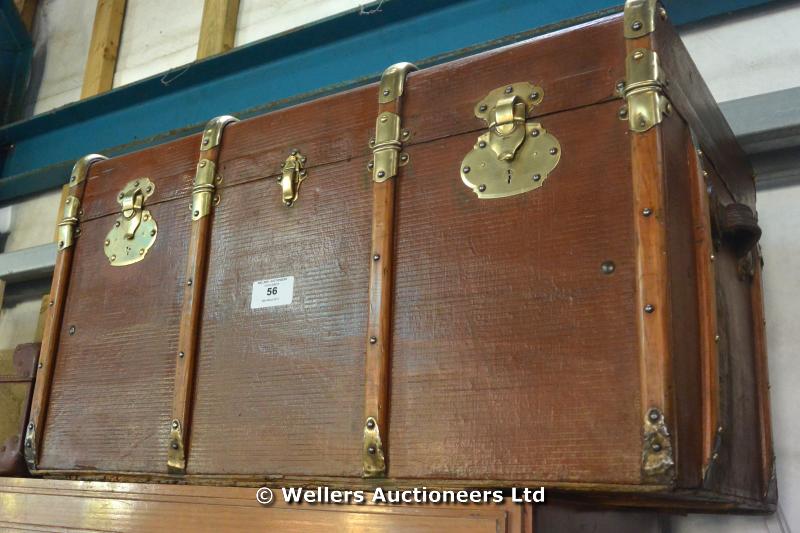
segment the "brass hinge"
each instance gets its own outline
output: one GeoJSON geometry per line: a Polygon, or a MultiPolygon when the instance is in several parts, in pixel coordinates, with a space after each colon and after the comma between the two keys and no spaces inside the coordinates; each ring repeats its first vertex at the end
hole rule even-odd
{"type": "Polygon", "coordinates": [[[74,187],[85,180],[88,174],[89,169],[93,163],[109,159],[101,154],[88,154],[77,161],[74,165],[70,176],[69,187],[74,187]]]}
{"type": "Polygon", "coordinates": [[[77,228],[80,204],[80,200],[75,196],[69,196],[64,200],[63,211],[63,215],[61,220],[58,224],[58,249],[63,250],[70,247],[74,244],[74,239],[79,231],[77,228]]]}
{"type": "Polygon", "coordinates": [[[216,173],[216,165],[215,160],[205,157],[204,153],[220,145],[224,128],[229,124],[238,121],[234,116],[224,115],[210,120],[205,127],[201,141],[201,157],[198,163],[193,186],[191,211],[194,222],[210,214],[212,203],[214,202],[215,184],[219,179],[216,173]]]}
{"type": "MultiPolygon", "coordinates": [[[[401,120],[399,114],[388,111],[380,112],[376,122],[376,130],[375,137],[369,141],[373,154],[373,159],[368,166],[372,170],[374,182],[383,182],[397,175],[398,167],[408,162],[408,154],[401,154],[402,144],[409,136],[408,131],[401,128],[401,120]]],[[[403,92],[405,77],[409,72],[417,69],[412,63],[398,63],[387,68],[382,75],[379,90],[379,103],[384,104],[399,99],[403,92]]]]}
{"type": "Polygon", "coordinates": [[[168,472],[171,474],[181,474],[185,473],[186,462],[185,459],[184,442],[181,423],[177,420],[171,421],[168,454],[168,472]]]}
{"type": "Polygon", "coordinates": [[[628,39],[636,39],[647,35],[655,31],[655,18],[657,14],[664,21],[667,17],[666,10],[658,4],[657,0],[626,0],[624,8],[624,36],[628,39]]]}
{"type": "Polygon", "coordinates": [[[649,481],[661,483],[668,483],[672,481],[674,470],[673,452],[669,433],[663,413],[658,408],[650,408],[645,416],[643,430],[642,469],[643,477],[649,481]]]}
{"type": "Polygon", "coordinates": [[[626,77],[623,92],[627,105],[626,113],[620,113],[620,118],[627,118],[630,130],[636,132],[644,132],[663,121],[664,116],[671,114],[671,105],[663,91],[665,83],[657,53],[652,50],[640,48],[633,51],[626,59],[626,77]]]}
{"type": "Polygon", "coordinates": [[[37,447],[35,426],[33,422],[29,422],[26,431],[24,446],[24,456],[29,470],[34,471],[38,462],[37,453],[37,447]]]}
{"type": "Polygon", "coordinates": [[[385,475],[385,461],[383,449],[378,423],[374,417],[368,417],[365,423],[362,454],[363,460],[363,477],[379,477],[385,475]]]}

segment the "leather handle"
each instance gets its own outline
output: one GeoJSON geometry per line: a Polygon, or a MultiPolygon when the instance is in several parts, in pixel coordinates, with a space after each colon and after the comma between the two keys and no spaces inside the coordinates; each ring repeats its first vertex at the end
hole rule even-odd
{"type": "Polygon", "coordinates": [[[738,258],[743,257],[749,253],[758,242],[761,236],[762,232],[755,215],[749,206],[738,203],[732,203],[721,207],[719,225],[722,235],[723,242],[732,249],[738,258]]]}

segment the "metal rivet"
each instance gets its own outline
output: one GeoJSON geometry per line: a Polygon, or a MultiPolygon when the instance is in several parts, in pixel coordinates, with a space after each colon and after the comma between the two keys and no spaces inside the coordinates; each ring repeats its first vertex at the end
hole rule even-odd
{"type": "Polygon", "coordinates": [[[34,428],[34,424],[32,422],[28,424],[28,429],[32,429],[31,430],[34,428]]]}
{"type": "Polygon", "coordinates": [[[634,21],[631,26],[634,31],[638,31],[643,27],[642,22],[638,21],[634,21]]]}
{"type": "Polygon", "coordinates": [[[486,190],[486,186],[482,184],[482,185],[479,186],[478,189],[480,192],[484,192],[486,190]]]}
{"type": "Polygon", "coordinates": [[[121,194],[120,192],[118,198],[121,199],[125,196],[124,195],[121,191],[121,194]]]}
{"type": "Polygon", "coordinates": [[[367,165],[368,169],[371,170],[374,168],[374,163],[373,161],[369,161],[367,165]]]}
{"type": "Polygon", "coordinates": [[[722,434],[723,432],[723,427],[721,426],[720,425],[717,429],[717,433],[722,434]]]}
{"type": "Polygon", "coordinates": [[[658,443],[653,443],[652,446],[652,450],[655,452],[660,452],[662,448],[662,446],[658,443]]]}
{"type": "Polygon", "coordinates": [[[383,178],[386,174],[385,171],[382,170],[378,172],[377,175],[379,178],[383,178]]]}
{"type": "Polygon", "coordinates": [[[380,122],[382,123],[386,123],[388,119],[389,118],[385,115],[382,115],[380,118],[380,122]]]}
{"type": "Polygon", "coordinates": [[[533,137],[537,137],[540,135],[540,131],[537,129],[533,129],[531,132],[531,136],[533,137]]]}
{"type": "Polygon", "coordinates": [[[660,416],[660,412],[656,409],[651,409],[648,414],[648,417],[650,421],[654,422],[659,420],[660,416]]]}
{"type": "Polygon", "coordinates": [[[540,93],[535,91],[531,93],[530,98],[532,100],[536,100],[540,97],[540,93]]]}
{"type": "Polygon", "coordinates": [[[615,265],[613,261],[606,261],[601,264],[601,271],[605,274],[612,274],[615,270],[615,265]]]}
{"type": "Polygon", "coordinates": [[[299,153],[298,149],[292,149],[291,151],[291,155],[297,155],[299,153]]]}
{"type": "Polygon", "coordinates": [[[208,140],[210,139],[204,138],[202,142],[202,143],[204,146],[208,145],[210,141],[208,140]]]}
{"type": "Polygon", "coordinates": [[[76,332],[76,326],[73,325],[69,327],[69,333],[70,335],[74,335],[76,332]]]}
{"type": "Polygon", "coordinates": [[[186,283],[188,287],[192,285],[192,279],[188,279],[186,283]]]}
{"type": "Polygon", "coordinates": [[[172,441],[171,446],[171,448],[177,450],[179,447],[178,443],[176,441],[172,441]]]}
{"type": "Polygon", "coordinates": [[[642,215],[646,217],[649,217],[652,213],[652,209],[650,208],[644,208],[642,211],[642,215]]]}
{"type": "Polygon", "coordinates": [[[156,234],[156,230],[154,229],[152,230],[151,230],[150,234],[151,236],[155,236],[156,234]]]}
{"type": "Polygon", "coordinates": [[[485,104],[481,104],[479,107],[479,111],[481,112],[485,112],[487,110],[487,106],[485,104]]]}
{"type": "Polygon", "coordinates": [[[716,342],[717,344],[720,340],[720,335],[716,334],[714,337],[715,344],[716,342]]]}
{"type": "Polygon", "coordinates": [[[479,143],[479,147],[481,148],[485,148],[487,144],[485,141],[480,141],[479,143]]]}
{"type": "Polygon", "coordinates": [[[406,153],[400,155],[400,159],[403,163],[404,162],[408,161],[409,157],[406,153]]]}
{"type": "Polygon", "coordinates": [[[71,176],[70,181],[73,182],[76,180],[76,176],[72,175],[74,176],[71,176]]]}
{"type": "Polygon", "coordinates": [[[146,188],[146,192],[149,193],[152,191],[152,186],[147,186],[146,188]]]}
{"type": "Polygon", "coordinates": [[[541,175],[539,174],[534,174],[532,177],[533,181],[537,182],[541,180],[541,175]]]}
{"type": "Polygon", "coordinates": [[[550,154],[553,155],[557,154],[558,150],[556,147],[551,147],[549,151],[550,154]]]}
{"type": "Polygon", "coordinates": [[[372,138],[369,141],[369,145],[372,146],[375,144],[375,140],[376,139],[372,138]]]}
{"type": "Polygon", "coordinates": [[[71,200],[72,199],[68,198],[65,200],[65,204],[69,205],[70,203],[71,205],[71,200]]]}
{"type": "Polygon", "coordinates": [[[32,446],[30,441],[28,440],[26,440],[25,445],[27,448],[31,448],[32,446]]]}
{"type": "Polygon", "coordinates": [[[513,86],[507,86],[505,90],[505,93],[508,94],[512,92],[513,92],[514,89],[513,86]]]}
{"type": "Polygon", "coordinates": [[[644,311],[647,313],[653,313],[655,309],[654,305],[652,304],[646,304],[644,307],[644,311]]]}
{"type": "Polygon", "coordinates": [[[138,182],[140,181],[136,181],[134,184],[134,187],[138,187],[140,183],[138,182]]]}
{"type": "Polygon", "coordinates": [[[196,210],[194,211],[193,212],[193,216],[195,217],[199,216],[199,212],[200,211],[196,210]]]}
{"type": "Polygon", "coordinates": [[[373,419],[369,419],[366,424],[367,428],[371,430],[375,428],[375,422],[373,419]]]}
{"type": "Polygon", "coordinates": [[[715,261],[715,255],[713,254],[710,255],[710,260],[711,262],[715,261]]]}
{"type": "Polygon", "coordinates": [[[172,423],[172,428],[177,429],[179,425],[179,424],[177,420],[173,420],[172,423]]]}
{"type": "Polygon", "coordinates": [[[383,94],[385,96],[387,96],[392,92],[388,89],[384,89],[383,94]]]}
{"type": "Polygon", "coordinates": [[[43,363],[39,362],[41,363],[38,363],[38,367],[39,369],[43,368],[43,363]]]}
{"type": "Polygon", "coordinates": [[[376,344],[378,339],[374,336],[373,336],[369,338],[370,345],[371,344],[376,344]]]}
{"type": "Polygon", "coordinates": [[[623,119],[627,118],[628,114],[628,110],[627,106],[622,106],[618,112],[619,119],[623,119]]]}
{"type": "Polygon", "coordinates": [[[462,170],[464,174],[466,174],[470,172],[471,168],[468,166],[464,166],[462,170]]]}
{"type": "Polygon", "coordinates": [[[712,456],[712,460],[715,461],[718,459],[719,455],[718,453],[714,453],[712,456]]]}
{"type": "Polygon", "coordinates": [[[222,177],[221,175],[217,175],[215,179],[216,183],[221,183],[222,179],[222,177]]]}
{"type": "Polygon", "coordinates": [[[144,255],[145,251],[142,247],[139,251],[139,255],[144,255]]]}
{"type": "Polygon", "coordinates": [[[380,255],[376,253],[376,254],[373,255],[373,260],[375,261],[379,261],[380,259],[380,255]]]}
{"type": "Polygon", "coordinates": [[[698,155],[698,156],[702,157],[704,155],[702,150],[701,149],[697,149],[696,151],[698,155]]]}
{"type": "Polygon", "coordinates": [[[667,20],[667,12],[665,8],[664,7],[660,7],[658,11],[659,15],[659,17],[663,20],[667,20]]]}
{"type": "Polygon", "coordinates": [[[50,300],[48,305],[49,307],[53,307],[54,305],[54,301],[52,300],[50,300]]]}
{"type": "Polygon", "coordinates": [[[375,446],[374,445],[370,445],[367,450],[370,455],[374,455],[376,452],[377,451],[375,446]]]}
{"type": "Polygon", "coordinates": [[[404,138],[406,138],[410,136],[410,132],[409,131],[404,129],[401,134],[404,138]]]}
{"type": "Polygon", "coordinates": [[[112,255],[111,258],[110,258],[112,262],[116,260],[116,255],[112,255]]]}
{"type": "Polygon", "coordinates": [[[633,57],[635,60],[639,60],[644,57],[644,52],[640,50],[636,50],[638,51],[634,52],[633,57]]]}
{"type": "Polygon", "coordinates": [[[120,226],[120,222],[118,221],[115,222],[115,227],[119,227],[120,226]]]}
{"type": "Polygon", "coordinates": [[[75,236],[80,235],[81,231],[81,229],[80,228],[76,228],[75,231],[75,236]]]}
{"type": "Polygon", "coordinates": [[[201,160],[199,166],[201,167],[205,167],[206,165],[206,160],[201,160]]]}
{"type": "Polygon", "coordinates": [[[63,248],[65,244],[64,241],[59,241],[58,246],[60,247],[58,248],[63,248]]]}
{"type": "Polygon", "coordinates": [[[183,358],[185,355],[186,354],[182,351],[180,351],[178,355],[180,357],[178,358],[183,358]]]}
{"type": "Polygon", "coordinates": [[[624,90],[625,86],[625,82],[621,80],[616,83],[615,87],[617,91],[621,92],[624,90]]]}

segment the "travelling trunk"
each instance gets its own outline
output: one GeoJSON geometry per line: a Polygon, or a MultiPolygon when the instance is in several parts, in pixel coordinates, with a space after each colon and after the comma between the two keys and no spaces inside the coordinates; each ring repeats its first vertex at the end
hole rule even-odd
{"type": "Polygon", "coordinates": [[[63,209],[58,258],[26,446],[29,467],[37,474],[83,478],[140,479],[231,484],[466,487],[546,486],[550,490],[596,495],[620,504],[723,509],[769,509],[775,502],[754,184],[749,165],[662,8],[651,1],[630,0],[623,12],[425,69],[402,62],[387,69],[379,82],[246,120],[218,116],[199,134],[112,159],[93,154],[77,162],[63,209]]]}

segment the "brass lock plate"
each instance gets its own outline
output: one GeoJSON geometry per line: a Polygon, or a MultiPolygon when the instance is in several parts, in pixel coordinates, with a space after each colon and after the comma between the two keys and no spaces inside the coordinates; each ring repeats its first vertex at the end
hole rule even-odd
{"type": "Polygon", "coordinates": [[[461,170],[462,181],[482,199],[502,198],[524,193],[540,187],[560,161],[561,147],[557,138],[551,134],[539,122],[528,122],[528,116],[536,105],[540,104],[543,98],[543,88],[527,82],[520,82],[501,87],[492,91],[475,106],[475,115],[487,123],[489,130],[479,136],[475,145],[462,161],[461,170]]]}
{"type": "Polygon", "coordinates": [[[126,266],[142,260],[155,242],[157,235],[157,225],[150,212],[144,205],[145,200],[154,193],[155,187],[149,178],[143,177],[128,183],[116,197],[122,208],[122,212],[116,219],[112,228],[107,235],[104,244],[104,251],[109,261],[112,266],[126,266]]]}

